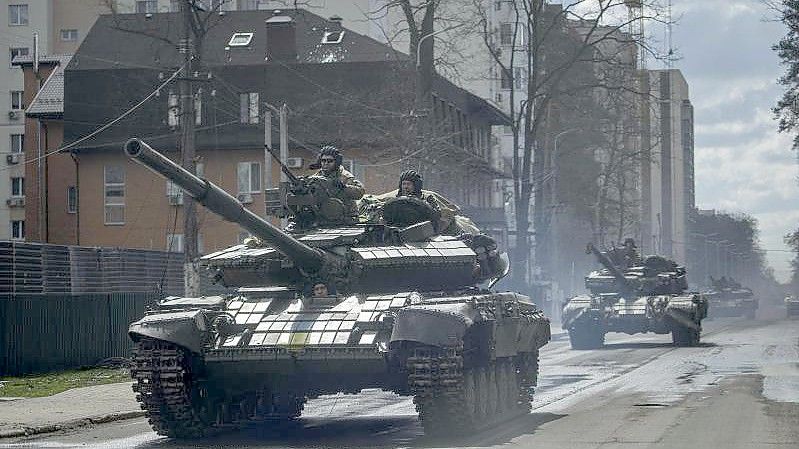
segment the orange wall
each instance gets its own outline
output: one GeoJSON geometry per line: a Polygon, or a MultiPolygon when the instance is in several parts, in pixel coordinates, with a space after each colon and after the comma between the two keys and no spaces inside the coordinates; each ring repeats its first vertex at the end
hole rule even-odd
{"type": "MultiPolygon", "coordinates": [[[[183,233],[183,206],[169,206],[166,194],[166,180],[124,157],[121,149],[117,152],[83,152],[78,155],[80,175],[80,244],[92,246],[112,246],[166,250],[166,233],[183,233]],[[125,188],[126,220],[124,225],[104,225],[104,165],[121,164],[125,167],[126,181],[125,188]]],[[[205,177],[235,196],[237,192],[237,166],[239,162],[257,161],[263,163],[263,151],[258,150],[199,151],[199,161],[204,163],[205,177]]],[[[203,249],[207,253],[236,244],[241,230],[238,226],[223,220],[200,205],[197,210],[203,249]]],[[[368,193],[381,193],[396,188],[399,170],[398,166],[366,167],[364,183],[368,193]]],[[[253,203],[246,206],[263,217],[263,193],[253,194],[253,203]]],[[[345,158],[366,162],[364,151],[346,150],[345,158]]],[[[306,166],[316,159],[308,153],[298,151],[295,155],[303,157],[306,166]]],[[[273,163],[272,177],[275,182],[279,179],[279,167],[273,163]]],[[[177,152],[167,152],[169,158],[177,159],[177,152]]],[[[307,170],[294,170],[298,175],[311,172],[307,170]]]]}

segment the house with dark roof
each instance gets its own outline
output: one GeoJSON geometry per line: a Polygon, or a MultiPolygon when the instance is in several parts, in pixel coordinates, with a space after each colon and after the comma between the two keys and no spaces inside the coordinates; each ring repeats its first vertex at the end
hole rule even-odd
{"type": "MultiPolygon", "coordinates": [[[[194,86],[197,168],[211,180],[245,201],[255,213],[264,213],[263,190],[267,179],[279,179],[278,166],[266,177],[263,146],[266,132],[274,134],[273,142],[278,142],[277,120],[272,120],[272,130],[263,129],[269,105],[288,107],[289,164],[301,174],[320,146],[331,144],[343,149],[347,167],[364,182],[368,191],[378,193],[395,188],[399,172],[412,166],[426,174],[426,187],[439,191],[467,209],[491,208],[501,195],[495,191],[498,163],[491,134],[492,126],[506,123],[507,117],[485,101],[441,77],[434,78],[429,115],[414,110],[414,60],[390,47],[343,27],[340,20],[328,20],[301,9],[284,10],[234,11],[206,16],[205,33],[192,43],[196,55],[193,74],[178,72],[184,59],[181,50],[182,19],[178,13],[101,15],[58,79],[63,81],[63,144],[75,164],[74,182],[78,200],[76,240],[85,245],[181,249],[182,197],[175,187],[125,159],[121,147],[128,138],[139,137],[179,161],[178,83],[188,75],[194,86]],[[423,122],[431,131],[422,143],[414,130],[423,122]]],[[[234,244],[242,236],[238,228],[203,210],[199,212],[201,252],[234,244]]]]}
{"type": "Polygon", "coordinates": [[[77,231],[78,213],[76,179],[77,175],[76,162],[69,153],[59,152],[63,137],[64,85],[64,71],[72,55],[41,55],[35,62],[32,54],[14,58],[13,65],[20,67],[24,74],[24,100],[28,106],[25,111],[25,137],[22,157],[12,162],[24,166],[24,226],[27,240],[64,244],[79,244],[79,236],[77,231]]]}

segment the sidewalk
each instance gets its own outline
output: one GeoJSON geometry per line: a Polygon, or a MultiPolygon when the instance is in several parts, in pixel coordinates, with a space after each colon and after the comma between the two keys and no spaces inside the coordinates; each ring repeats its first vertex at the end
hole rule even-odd
{"type": "Polygon", "coordinates": [[[33,398],[0,398],[0,439],[51,432],[92,424],[144,416],[144,412],[140,407],[131,388],[132,382],[117,383],[73,389],[49,397],[33,398]]]}

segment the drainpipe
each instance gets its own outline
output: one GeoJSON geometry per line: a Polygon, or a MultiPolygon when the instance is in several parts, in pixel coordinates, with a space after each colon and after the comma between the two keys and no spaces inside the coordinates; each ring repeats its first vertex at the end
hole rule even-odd
{"type": "Polygon", "coordinates": [[[76,209],[76,220],[75,239],[76,245],[80,245],[80,203],[79,199],[80,193],[80,179],[79,164],[79,160],[75,151],[71,149],[70,155],[73,160],[75,167],[75,171],[76,209]]]}

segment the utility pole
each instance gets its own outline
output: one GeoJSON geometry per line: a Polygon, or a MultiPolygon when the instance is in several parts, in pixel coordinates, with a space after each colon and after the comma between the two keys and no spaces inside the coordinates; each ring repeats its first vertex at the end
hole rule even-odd
{"type": "MultiPolygon", "coordinates": [[[[179,125],[181,129],[180,149],[181,153],[181,166],[191,173],[196,173],[195,147],[195,111],[193,81],[194,71],[193,63],[194,55],[194,45],[191,26],[192,16],[192,6],[188,0],[183,0],[180,5],[184,28],[184,33],[179,45],[179,50],[184,56],[184,72],[180,80],[180,112],[179,125]]],[[[200,279],[198,257],[198,235],[196,211],[196,203],[191,200],[184,202],[183,210],[184,214],[184,285],[185,297],[195,297],[199,296],[200,279]]]]}

